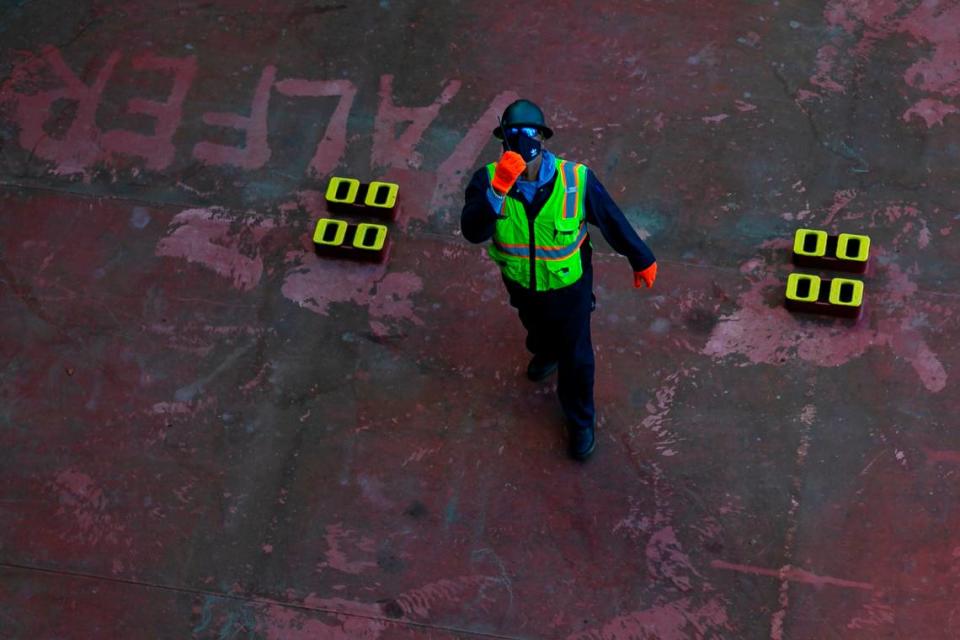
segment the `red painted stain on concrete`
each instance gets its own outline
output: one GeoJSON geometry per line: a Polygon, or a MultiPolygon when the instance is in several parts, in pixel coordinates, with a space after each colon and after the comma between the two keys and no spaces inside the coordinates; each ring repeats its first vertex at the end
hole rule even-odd
{"type": "Polygon", "coordinates": [[[375,549],[375,543],[373,539],[368,537],[361,537],[355,540],[353,536],[354,532],[345,529],[341,523],[327,526],[325,538],[328,549],[325,557],[325,561],[317,565],[317,572],[327,568],[352,575],[356,575],[368,569],[373,569],[377,567],[377,562],[369,560],[349,560],[346,551],[347,545],[364,556],[370,557],[375,549]]]}
{"type": "Polygon", "coordinates": [[[773,569],[733,563],[719,560],[713,560],[710,566],[716,569],[728,570],[755,575],[773,577],[794,582],[799,582],[819,586],[828,586],[865,590],[873,590],[874,584],[854,581],[827,576],[818,575],[808,571],[790,566],[786,566],[780,569],[773,569]]]}
{"type": "Polygon", "coordinates": [[[82,472],[68,469],[57,473],[50,487],[55,492],[58,506],[56,514],[61,520],[60,536],[73,542],[91,546],[108,543],[114,544],[121,543],[125,537],[124,526],[116,520],[108,511],[106,498],[102,490],[92,477],[82,472]]]}
{"type": "Polygon", "coordinates": [[[688,591],[691,587],[691,576],[701,577],[694,568],[687,554],[683,552],[681,545],[672,526],[667,526],[656,531],[649,538],[645,551],[648,563],[649,574],[666,580],[682,591],[688,591]]]}
{"type": "Polygon", "coordinates": [[[800,104],[814,100],[822,100],[822,96],[815,92],[805,89],[797,89],[795,101],[800,104]]]}
{"type": "Polygon", "coordinates": [[[417,463],[430,456],[441,451],[443,447],[434,447],[432,448],[424,447],[419,448],[408,456],[401,465],[401,467],[405,467],[411,463],[417,463]]]}
{"type": "MultiPolygon", "coordinates": [[[[378,604],[340,598],[323,598],[312,592],[303,598],[303,606],[312,609],[332,611],[345,615],[351,615],[365,617],[376,617],[381,615],[381,609],[378,604]]],[[[288,594],[292,600],[296,592],[291,591],[288,594]]]]}
{"type": "Polygon", "coordinates": [[[331,622],[319,620],[317,615],[303,612],[292,608],[279,605],[265,605],[255,613],[257,622],[256,631],[259,637],[263,637],[269,640],[316,640],[322,638],[326,640],[376,640],[386,628],[386,623],[378,620],[348,616],[323,616],[331,622]]]}
{"type": "Polygon", "coordinates": [[[913,118],[919,118],[923,120],[928,128],[938,125],[943,125],[943,121],[946,116],[960,112],[960,108],[950,105],[939,100],[928,98],[924,98],[913,105],[903,114],[902,119],[908,121],[913,118]]]}
{"type": "MultiPolygon", "coordinates": [[[[158,57],[147,51],[133,54],[131,64],[135,71],[172,75],[171,91],[163,101],[134,98],[126,104],[126,112],[152,118],[153,133],[149,135],[123,130],[101,130],[95,116],[122,55],[120,51],[111,51],[88,86],[72,69],[57,47],[45,46],[39,54],[26,52],[0,87],[0,104],[14,104],[13,116],[20,129],[19,146],[38,158],[52,162],[54,175],[82,174],[89,180],[97,164],[111,164],[117,155],[142,158],[147,169],[159,171],[171,168],[176,154],[173,141],[183,121],[183,107],[198,74],[197,59],[192,56],[181,58],[158,57]],[[61,136],[50,135],[46,130],[61,100],[75,101],[77,108],[61,136]]],[[[291,98],[339,98],[306,173],[314,178],[329,175],[338,167],[346,152],[348,119],[358,91],[356,85],[347,79],[325,80],[298,78],[278,78],[277,64],[265,64],[247,107],[235,111],[207,111],[200,117],[207,126],[233,129],[243,134],[243,143],[237,147],[204,140],[192,142],[191,156],[208,165],[231,166],[250,171],[265,167],[273,155],[269,141],[269,115],[273,91],[291,98]]],[[[423,159],[417,148],[427,128],[433,123],[442,107],[450,103],[460,90],[462,80],[450,79],[432,104],[424,107],[396,106],[393,97],[394,75],[382,75],[380,81],[380,102],[374,123],[371,168],[419,169],[423,159]],[[408,124],[398,137],[396,128],[408,124]]],[[[436,191],[421,201],[422,209],[430,210],[453,204],[482,149],[489,143],[496,118],[518,94],[510,90],[497,95],[479,120],[463,135],[452,152],[434,171],[436,191]]],[[[178,186],[194,190],[181,182],[178,186]]]]}
{"type": "MultiPolygon", "coordinates": [[[[431,202],[440,184],[438,174],[430,171],[396,168],[387,171],[380,179],[401,185],[397,200],[396,227],[398,231],[402,233],[415,221],[427,222],[435,211],[431,206],[431,202]]],[[[458,183],[458,178],[454,176],[450,179],[458,183]]]]}
{"type": "Polygon", "coordinates": [[[960,451],[946,450],[936,450],[925,447],[921,448],[924,453],[929,464],[943,463],[956,464],[960,464],[960,451]]]}
{"type": "MultiPolygon", "coordinates": [[[[497,595],[510,587],[504,578],[481,575],[471,575],[440,579],[407,591],[390,600],[367,602],[335,598],[325,598],[312,593],[302,599],[302,606],[298,608],[286,607],[274,601],[259,603],[256,613],[257,630],[268,638],[288,639],[293,638],[377,638],[390,626],[382,603],[389,602],[391,607],[406,620],[428,623],[436,616],[467,607],[495,610],[497,595]]],[[[295,593],[291,591],[287,594],[291,600],[295,600],[295,593]]]]}
{"type": "Polygon", "coordinates": [[[924,91],[951,97],[960,95],[960,9],[960,4],[931,0],[923,0],[900,24],[900,29],[933,48],[931,57],[918,60],[905,72],[904,77],[908,83],[924,91]]]}
{"type": "Polygon", "coordinates": [[[254,390],[267,378],[268,370],[270,367],[269,363],[265,363],[253,378],[238,387],[240,391],[247,392],[254,390]]]}
{"type": "MultiPolygon", "coordinates": [[[[96,124],[95,116],[105,88],[121,58],[120,52],[112,52],[100,69],[91,85],[85,85],[71,69],[56,47],[46,46],[39,55],[27,54],[0,89],[0,102],[16,103],[15,117],[21,129],[19,145],[40,158],[54,162],[54,174],[63,175],[88,172],[97,162],[110,160],[113,155],[143,157],[148,170],[168,169],[174,159],[173,137],[182,123],[184,101],[197,76],[196,57],[168,58],[155,56],[148,52],[135,53],[131,64],[135,70],[173,74],[173,83],[169,94],[163,102],[136,98],[129,100],[127,113],[146,115],[154,119],[153,134],[147,135],[121,130],[102,131],[96,124]],[[76,100],[78,108],[62,138],[48,135],[44,128],[52,116],[55,103],[62,99],[76,100]],[[51,85],[56,88],[42,90],[51,85]]],[[[347,80],[319,81],[293,78],[276,81],[277,66],[266,65],[254,89],[248,115],[212,110],[201,115],[207,125],[236,129],[244,133],[244,145],[236,146],[200,141],[193,146],[192,155],[206,164],[235,166],[249,170],[262,168],[272,156],[268,140],[268,114],[272,87],[290,97],[314,97],[337,96],[341,99],[315,152],[310,168],[314,174],[326,175],[334,169],[345,151],[346,120],[356,92],[355,86],[347,80]]]]}
{"type": "Polygon", "coordinates": [[[929,127],[942,123],[946,116],[958,112],[957,108],[941,100],[960,96],[960,30],[956,29],[960,21],[960,6],[935,0],[925,0],[904,15],[903,3],[892,0],[882,0],[867,2],[863,0],[831,0],[823,12],[828,25],[842,28],[848,34],[859,38],[852,50],[843,47],[843,38],[837,37],[818,51],[815,75],[810,77],[810,83],[831,92],[845,92],[845,85],[833,78],[842,66],[843,81],[848,81],[851,71],[848,59],[867,59],[878,43],[895,36],[905,35],[931,49],[930,57],[918,59],[904,72],[903,79],[908,86],[926,94],[917,100],[902,116],[905,121],[918,116],[929,127]]]}
{"type": "Polygon", "coordinates": [[[193,409],[189,404],[182,402],[160,402],[152,405],[152,413],[157,414],[187,414],[192,413],[193,409]]]}
{"type": "Polygon", "coordinates": [[[378,335],[389,333],[393,323],[404,320],[420,325],[423,321],[415,314],[412,296],[422,289],[422,280],[413,272],[400,272],[388,273],[386,265],[365,265],[344,261],[320,260],[310,252],[292,252],[288,256],[289,262],[299,262],[303,265],[294,267],[287,272],[281,290],[284,296],[301,306],[321,315],[327,315],[331,304],[348,302],[367,307],[369,311],[371,329],[378,335]]]}
{"type": "Polygon", "coordinates": [[[135,55],[131,63],[134,70],[173,74],[172,88],[168,97],[163,102],[138,98],[130,98],[126,109],[127,113],[144,115],[154,119],[154,133],[149,135],[131,131],[117,130],[104,131],[103,146],[109,153],[145,158],[147,169],[160,171],[172,164],[176,151],[173,142],[173,137],[182,120],[183,103],[197,73],[196,58],[192,56],[181,58],[165,58],[146,53],[135,55]]]}
{"type": "Polygon", "coordinates": [[[183,103],[197,73],[196,59],[192,57],[178,58],[159,57],[148,52],[137,54],[131,62],[133,70],[173,74],[171,91],[164,102],[132,97],[126,105],[127,113],[144,115],[153,119],[153,134],[148,135],[118,129],[103,131],[96,125],[96,114],[106,86],[122,56],[118,51],[111,52],[98,71],[92,83],[88,85],[72,70],[58,48],[47,45],[38,55],[28,54],[17,66],[9,81],[0,88],[0,102],[16,102],[15,117],[20,126],[19,145],[39,157],[53,163],[52,172],[57,175],[84,173],[97,162],[107,160],[113,155],[144,157],[148,169],[161,170],[171,165],[175,152],[172,139],[181,122],[183,103]],[[43,129],[52,117],[55,104],[62,100],[76,101],[77,110],[64,134],[58,138],[43,129]]]}
{"type": "Polygon", "coordinates": [[[655,448],[663,457],[670,457],[676,455],[678,451],[679,438],[668,429],[668,415],[681,382],[695,373],[696,368],[688,370],[682,369],[666,376],[664,384],[655,391],[656,401],[648,403],[646,407],[648,414],[642,421],[640,425],[631,431],[634,436],[640,428],[652,432],[656,438],[655,448]]]}
{"type": "MultiPolygon", "coordinates": [[[[49,73],[57,77],[60,86],[53,89],[25,94],[13,94],[11,85],[4,87],[4,100],[16,98],[16,116],[21,126],[19,141],[21,147],[32,150],[37,156],[54,162],[53,173],[60,175],[81,173],[102,155],[100,130],[95,125],[96,112],[106,85],[121,57],[118,52],[112,52],[101,65],[92,84],[87,85],[71,70],[55,47],[49,46],[43,48],[40,57],[45,63],[49,73]],[[50,109],[55,102],[63,99],[76,101],[76,114],[61,139],[52,138],[43,128],[50,115],[50,109]]],[[[32,60],[25,63],[31,66],[32,60]]]]}
{"type": "Polygon", "coordinates": [[[893,624],[895,620],[895,615],[894,610],[889,604],[878,602],[869,602],[864,604],[860,611],[857,612],[846,626],[849,629],[864,629],[893,624]]]}
{"type": "Polygon", "coordinates": [[[837,218],[838,214],[845,210],[848,205],[856,198],[858,193],[856,189],[839,190],[834,193],[834,200],[823,223],[824,226],[828,226],[837,218]]]}
{"type": "Polygon", "coordinates": [[[634,498],[630,497],[631,504],[628,513],[615,524],[611,531],[614,534],[619,534],[622,530],[623,534],[630,539],[635,541],[639,540],[648,533],[653,525],[652,515],[647,515],[636,503],[634,498]]]}
{"type": "Polygon", "coordinates": [[[482,576],[465,576],[435,581],[406,592],[396,598],[397,603],[402,609],[406,618],[425,620],[440,608],[451,605],[461,606],[465,602],[474,600],[482,606],[483,600],[488,597],[484,591],[484,587],[498,587],[503,588],[507,586],[501,578],[482,576]]]}
{"type": "Polygon", "coordinates": [[[622,638],[652,638],[671,639],[725,636],[723,632],[730,631],[726,603],[718,596],[715,589],[694,566],[683,546],[680,534],[691,531],[706,545],[722,531],[716,518],[709,516],[691,526],[678,527],[673,512],[673,490],[658,462],[648,462],[653,473],[652,484],[654,508],[650,508],[648,499],[640,502],[631,498],[629,512],[614,525],[612,533],[622,535],[642,545],[648,574],[653,581],[669,592],[684,594],[684,598],[670,602],[649,603],[648,607],[607,621],[601,627],[569,635],[570,639],[587,640],[618,640],[622,638]]]}
{"type": "Polygon", "coordinates": [[[373,149],[371,155],[371,166],[376,167],[405,168],[420,168],[423,155],[416,151],[416,146],[420,141],[425,131],[436,118],[442,106],[447,105],[459,91],[462,83],[458,80],[453,80],[447,83],[440,95],[433,103],[425,107],[400,107],[393,102],[393,75],[383,75],[380,80],[379,105],[373,136],[373,149]],[[407,125],[398,138],[396,134],[397,127],[402,124],[407,125]]]}
{"type": "Polygon", "coordinates": [[[861,23],[868,27],[880,24],[884,20],[897,11],[900,3],[895,0],[834,0],[827,5],[824,11],[825,16],[829,24],[843,27],[849,34],[857,30],[861,23]]]}
{"type": "Polygon", "coordinates": [[[845,91],[844,87],[833,78],[835,60],[838,56],[838,52],[837,48],[831,45],[827,45],[818,50],[816,61],[816,72],[810,79],[811,84],[831,92],[841,93],[845,91]]]}
{"type": "MultiPolygon", "coordinates": [[[[792,493],[785,519],[787,524],[782,549],[782,557],[789,563],[794,556],[799,522],[797,515],[799,509],[803,486],[802,476],[810,446],[811,434],[810,426],[815,416],[811,405],[806,405],[802,411],[799,420],[804,427],[800,429],[800,442],[797,448],[794,466],[795,471],[791,481],[792,493]]],[[[790,583],[786,576],[781,576],[778,597],[779,608],[772,616],[770,626],[771,630],[770,634],[771,640],[782,640],[784,625],[790,604],[790,583]]]]}
{"type": "Polygon", "coordinates": [[[694,638],[714,637],[729,628],[727,614],[721,602],[717,599],[712,599],[701,606],[694,605],[692,599],[681,599],[620,616],[609,621],[600,628],[568,635],[567,640],[632,640],[643,639],[672,640],[687,640],[694,638]]]}
{"type": "Polygon", "coordinates": [[[828,509],[818,515],[816,525],[822,535],[805,545],[804,555],[819,566],[834,567],[843,583],[826,586],[825,594],[837,597],[822,597],[818,617],[806,619],[796,615],[792,620],[791,634],[797,637],[828,638],[832,629],[841,631],[853,624],[867,626],[865,631],[849,637],[876,638],[903,635],[913,638],[950,639],[957,637],[956,614],[960,588],[960,553],[955,536],[930,534],[957,531],[960,520],[954,508],[954,488],[943,484],[944,479],[950,479],[954,470],[948,461],[938,462],[940,468],[912,466],[905,468],[892,455],[884,455],[869,465],[869,472],[859,474],[842,492],[857,498],[847,501],[842,509],[828,509]],[[896,627],[881,629],[871,628],[887,624],[892,614],[896,627]],[[855,610],[850,604],[860,602],[855,610]]]}
{"type": "Polygon", "coordinates": [[[520,97],[515,91],[506,91],[499,94],[494,98],[485,112],[464,136],[449,157],[441,163],[437,169],[437,186],[429,207],[435,210],[453,205],[461,202],[463,185],[473,169],[482,150],[490,142],[493,130],[498,118],[509,104],[520,97]]]}
{"type": "Polygon", "coordinates": [[[662,132],[666,125],[666,119],[664,113],[658,112],[653,119],[653,128],[657,133],[662,132]]]}
{"type": "Polygon", "coordinates": [[[711,124],[717,124],[725,120],[731,116],[725,113],[715,115],[711,116],[703,117],[701,119],[704,123],[711,124]]]}
{"type": "Polygon", "coordinates": [[[818,224],[836,231],[849,231],[853,228],[866,229],[886,229],[897,223],[901,223],[890,244],[895,249],[902,249],[905,245],[915,243],[917,247],[924,249],[928,247],[932,238],[931,232],[921,210],[916,202],[896,202],[873,208],[859,209],[849,205],[858,197],[858,192],[854,189],[838,191],[834,195],[834,200],[822,222],[816,223],[817,215],[811,215],[809,208],[794,215],[789,212],[782,217],[786,219],[808,220],[810,225],[818,224]],[[844,222],[844,228],[839,226],[844,222]]]}
{"type": "Polygon", "coordinates": [[[220,207],[187,209],[176,215],[170,224],[171,232],[157,244],[156,255],[169,257],[184,258],[190,262],[198,263],[231,280],[233,285],[240,290],[249,290],[257,286],[263,273],[263,263],[257,248],[260,241],[275,225],[267,219],[247,226],[239,233],[231,233],[230,227],[235,218],[220,207]]]}
{"type": "Polygon", "coordinates": [[[194,157],[208,164],[219,165],[231,165],[250,170],[264,166],[270,158],[271,152],[267,139],[268,135],[267,119],[271,90],[277,74],[276,67],[269,65],[264,68],[254,92],[249,116],[226,112],[205,112],[201,118],[207,125],[236,129],[244,132],[245,146],[238,147],[203,141],[197,143],[192,151],[194,157]]]}
{"type": "MultiPolygon", "coordinates": [[[[747,358],[742,364],[765,364],[782,366],[796,358],[825,367],[836,367],[864,354],[870,348],[886,346],[896,355],[909,361],[925,387],[932,392],[941,391],[946,386],[947,374],[937,355],[930,349],[914,322],[915,310],[908,301],[918,288],[898,266],[891,264],[878,268],[886,277],[887,283],[882,291],[873,290],[872,302],[865,312],[876,317],[873,321],[862,320],[855,325],[814,325],[787,311],[781,304],[785,275],[770,274],[763,259],[745,262],[743,268],[750,282],[748,289],[738,297],[739,310],[720,318],[701,353],[717,359],[737,355],[747,358]]],[[[770,243],[786,248],[784,242],[770,243]]]]}
{"type": "Polygon", "coordinates": [[[329,121],[323,137],[317,146],[308,170],[315,176],[327,176],[335,170],[346,149],[347,120],[357,92],[355,85],[347,80],[335,80],[329,81],[298,79],[286,79],[276,82],[276,89],[282,94],[293,97],[339,97],[338,103],[329,121]]]}

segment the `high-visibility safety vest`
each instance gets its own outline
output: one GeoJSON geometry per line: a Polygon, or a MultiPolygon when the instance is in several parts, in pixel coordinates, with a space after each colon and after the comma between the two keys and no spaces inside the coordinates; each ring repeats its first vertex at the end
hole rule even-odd
{"type": "MultiPolygon", "coordinates": [[[[557,174],[552,192],[534,220],[527,217],[523,203],[509,195],[505,197],[501,216],[496,223],[494,235],[488,253],[507,279],[533,290],[547,291],[570,286],[580,279],[583,273],[580,249],[587,236],[584,202],[586,183],[586,169],[584,165],[555,158],[557,174]]],[[[496,163],[492,163],[486,166],[492,183],[496,163]]]]}

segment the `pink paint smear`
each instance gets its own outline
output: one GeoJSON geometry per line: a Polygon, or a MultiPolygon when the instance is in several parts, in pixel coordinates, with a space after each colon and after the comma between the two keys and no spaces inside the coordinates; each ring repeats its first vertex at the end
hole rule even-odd
{"type": "Polygon", "coordinates": [[[928,127],[943,123],[945,116],[960,112],[958,108],[942,100],[960,96],[960,18],[960,5],[932,0],[924,0],[907,13],[902,12],[904,3],[893,0],[830,0],[823,12],[828,25],[842,28],[847,35],[834,37],[832,42],[821,47],[817,55],[816,71],[810,79],[811,84],[829,92],[845,92],[845,86],[836,80],[839,73],[844,80],[851,74],[852,60],[868,58],[879,42],[905,34],[931,51],[930,57],[920,58],[904,72],[903,79],[907,85],[925,94],[903,114],[903,120],[920,117],[928,127]],[[843,44],[850,36],[857,36],[859,40],[852,50],[847,50],[843,44]]]}
{"type": "Polygon", "coordinates": [[[318,571],[328,568],[342,572],[355,575],[368,569],[377,568],[377,563],[371,560],[349,560],[345,548],[348,545],[355,548],[365,556],[372,557],[374,549],[374,542],[371,538],[363,537],[353,540],[352,532],[343,528],[342,524],[327,525],[326,541],[328,548],[325,562],[319,564],[317,568],[318,571]]]}
{"type": "Polygon", "coordinates": [[[411,296],[422,289],[422,281],[415,273],[409,272],[388,273],[386,265],[368,265],[352,262],[317,258],[314,254],[303,251],[288,254],[290,261],[301,264],[288,270],[281,289],[284,296],[301,306],[321,315],[326,315],[333,303],[352,303],[367,307],[369,311],[371,330],[377,335],[388,335],[391,331],[389,324],[403,319],[421,326],[423,321],[415,314],[411,296]]]}
{"type": "Polygon", "coordinates": [[[218,274],[232,280],[233,286],[244,291],[252,289],[259,283],[263,270],[263,263],[257,248],[258,243],[274,226],[270,220],[263,220],[248,226],[239,232],[231,234],[230,227],[237,217],[218,207],[185,210],[176,215],[170,225],[172,230],[168,236],[160,240],[156,249],[156,255],[161,256],[183,258],[212,270],[218,274]],[[248,247],[242,244],[244,240],[249,240],[248,247]]]}
{"type": "Polygon", "coordinates": [[[937,355],[932,351],[917,328],[922,310],[916,309],[909,299],[918,287],[894,264],[883,267],[888,279],[884,290],[871,289],[872,296],[860,322],[851,327],[847,324],[822,325],[805,322],[803,317],[792,314],[779,303],[786,277],[764,272],[765,260],[753,259],[744,264],[744,270],[764,274],[750,281],[749,287],[738,299],[739,310],[719,320],[701,353],[717,359],[738,355],[747,359],[740,366],[752,364],[785,365],[797,358],[824,367],[840,366],[862,355],[871,348],[885,347],[909,362],[925,387],[932,392],[939,392],[946,386],[947,374],[937,355]],[[768,300],[776,298],[777,302],[772,305],[768,300]]]}
{"type": "Polygon", "coordinates": [[[379,620],[346,616],[324,616],[328,620],[333,619],[332,623],[319,620],[312,616],[288,607],[273,604],[263,607],[257,614],[257,632],[268,640],[315,640],[319,639],[330,640],[376,640],[386,628],[386,623],[379,620]]]}
{"type": "Polygon", "coordinates": [[[647,638],[661,640],[688,640],[692,638],[719,637],[713,634],[729,629],[727,614],[721,602],[717,599],[711,599],[705,604],[698,607],[693,604],[691,599],[683,599],[620,616],[609,621],[600,628],[578,633],[568,636],[568,640],[631,640],[647,638]]]}
{"type": "Polygon", "coordinates": [[[82,472],[68,469],[58,472],[50,488],[55,491],[58,508],[56,514],[62,520],[59,529],[61,538],[93,548],[103,548],[109,545],[126,544],[128,539],[124,525],[110,514],[106,497],[102,489],[93,478],[82,472]]]}
{"type": "Polygon", "coordinates": [[[783,580],[821,586],[827,585],[839,587],[866,590],[871,590],[875,587],[869,583],[846,580],[827,576],[821,576],[802,569],[786,566],[780,569],[774,569],[731,563],[719,560],[713,560],[710,565],[716,569],[729,570],[744,573],[777,578],[783,580]]]}

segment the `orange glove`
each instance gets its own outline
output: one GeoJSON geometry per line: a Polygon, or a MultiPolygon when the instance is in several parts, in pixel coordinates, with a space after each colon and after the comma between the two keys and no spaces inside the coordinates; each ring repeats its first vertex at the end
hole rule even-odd
{"type": "Polygon", "coordinates": [[[644,282],[648,288],[652,288],[657,274],[657,264],[654,262],[644,270],[639,272],[634,272],[634,284],[635,288],[640,288],[644,282]]]}
{"type": "Polygon", "coordinates": [[[526,164],[522,157],[517,153],[512,151],[505,151],[501,157],[496,166],[493,180],[491,184],[495,191],[502,195],[508,193],[518,178],[526,170],[526,164]]]}

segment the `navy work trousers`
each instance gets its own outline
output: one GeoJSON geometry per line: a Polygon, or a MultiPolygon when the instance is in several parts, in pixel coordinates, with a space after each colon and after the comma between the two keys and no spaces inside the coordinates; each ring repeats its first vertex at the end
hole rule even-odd
{"type": "Polygon", "coordinates": [[[556,359],[558,363],[558,394],[561,405],[572,427],[587,428],[593,424],[595,415],[594,396],[595,362],[591,338],[590,321],[595,302],[592,290],[592,269],[588,267],[581,278],[574,284],[564,288],[543,292],[533,292],[504,278],[511,304],[518,310],[520,319],[527,332],[526,347],[532,354],[556,359]]]}

